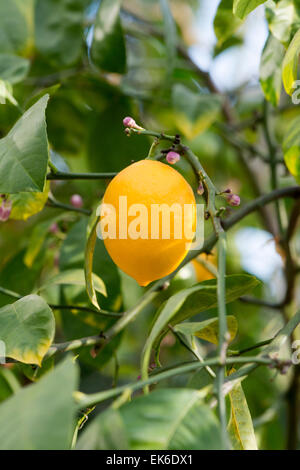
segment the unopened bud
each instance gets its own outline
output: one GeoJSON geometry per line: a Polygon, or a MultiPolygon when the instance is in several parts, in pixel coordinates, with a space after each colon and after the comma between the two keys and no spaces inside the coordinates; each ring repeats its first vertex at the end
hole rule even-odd
{"type": "Polygon", "coordinates": [[[83,201],[81,196],[77,194],[73,194],[70,200],[71,205],[76,208],[81,208],[83,205],[83,201]]]}
{"type": "Polygon", "coordinates": [[[58,225],[55,223],[54,223],[50,226],[49,231],[50,233],[55,234],[59,231],[58,225]]]}
{"type": "Polygon", "coordinates": [[[229,205],[234,206],[239,206],[240,204],[240,197],[238,195],[234,194],[229,194],[227,197],[227,201],[229,205]]]}
{"type": "Polygon", "coordinates": [[[131,117],[128,116],[123,119],[123,125],[127,128],[131,128],[139,130],[143,130],[143,128],[136,124],[135,120],[131,117]]]}
{"type": "Polygon", "coordinates": [[[180,156],[177,152],[173,151],[169,151],[166,156],[166,159],[169,164],[175,164],[180,160],[180,156]]]}
{"type": "Polygon", "coordinates": [[[0,221],[3,222],[7,221],[8,220],[11,213],[12,207],[12,202],[10,201],[5,201],[5,199],[2,203],[2,204],[0,207],[0,221]]]}
{"type": "Polygon", "coordinates": [[[203,195],[204,191],[204,187],[202,182],[201,181],[197,189],[197,194],[199,195],[203,195]]]}

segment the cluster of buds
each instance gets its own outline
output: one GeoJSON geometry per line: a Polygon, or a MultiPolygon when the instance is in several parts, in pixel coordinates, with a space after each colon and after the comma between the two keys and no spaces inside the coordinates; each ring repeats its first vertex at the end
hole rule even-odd
{"type": "Polygon", "coordinates": [[[0,196],[0,222],[4,222],[8,220],[11,213],[12,207],[12,202],[7,200],[6,196],[3,194],[1,195],[0,196]]]}
{"type": "Polygon", "coordinates": [[[228,204],[232,206],[239,206],[240,204],[240,198],[237,194],[233,194],[231,190],[232,189],[227,189],[222,193],[224,196],[228,204]]]}
{"type": "Polygon", "coordinates": [[[123,120],[123,124],[125,127],[125,133],[128,130],[133,129],[140,130],[144,130],[141,126],[137,125],[135,121],[132,117],[125,117],[123,120]]]}
{"type": "Polygon", "coordinates": [[[83,200],[81,196],[77,194],[74,194],[70,199],[70,201],[71,205],[75,208],[82,208],[83,204],[83,200]]]}

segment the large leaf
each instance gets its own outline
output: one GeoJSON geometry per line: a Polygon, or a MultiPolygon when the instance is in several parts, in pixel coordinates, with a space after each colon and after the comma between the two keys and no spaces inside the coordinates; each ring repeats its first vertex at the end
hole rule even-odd
{"type": "Polygon", "coordinates": [[[295,83],[297,79],[298,66],[300,50],[300,29],[295,35],[287,50],[283,61],[282,68],[282,78],[285,89],[288,95],[292,95],[295,90],[296,85],[295,83]]]}
{"type": "Polygon", "coordinates": [[[24,47],[27,39],[28,31],[26,21],[24,16],[15,0],[0,0],[0,52],[16,52],[21,51],[24,47]]]}
{"type": "Polygon", "coordinates": [[[220,97],[216,95],[200,93],[201,92],[195,93],[183,85],[178,84],[173,87],[172,94],[173,105],[175,109],[175,116],[176,124],[179,129],[187,138],[192,139],[210,126],[216,119],[219,113],[221,105],[221,101],[220,97]]]}
{"type": "Polygon", "coordinates": [[[129,446],[124,449],[136,450],[142,449],[171,450],[198,450],[221,449],[222,447],[218,422],[210,408],[202,402],[200,391],[186,389],[162,389],[157,390],[146,396],[139,397],[124,405],[116,411],[99,415],[83,434],[80,439],[78,445],[78,449],[105,449],[110,448],[123,449],[124,444],[129,446]],[[121,436],[120,442],[115,436],[121,436]]]}
{"type": "MultiPolygon", "coordinates": [[[[200,338],[214,344],[218,344],[219,338],[219,322],[218,318],[211,318],[213,319],[206,320],[202,322],[186,322],[176,325],[174,329],[178,332],[182,333],[186,335],[192,335],[200,338]]],[[[231,315],[227,315],[227,326],[230,336],[230,343],[234,339],[237,333],[238,327],[237,321],[235,317],[231,315]]]]}
{"type": "Polygon", "coordinates": [[[49,348],[53,340],[55,331],[55,323],[53,314],[50,308],[42,298],[36,295],[29,295],[11,304],[5,306],[0,309],[0,340],[4,341],[6,349],[6,356],[24,363],[41,365],[42,360],[49,348]]]}
{"type": "Polygon", "coordinates": [[[248,14],[252,11],[258,6],[266,2],[266,0],[234,0],[233,3],[233,13],[238,17],[241,19],[245,19],[248,14]]]}
{"type": "Polygon", "coordinates": [[[37,383],[23,388],[0,406],[0,449],[5,450],[65,450],[70,449],[71,445],[76,408],[72,395],[77,386],[78,374],[77,368],[71,359],[67,358],[51,372],[47,374],[37,383]]]}
{"type": "MultiPolygon", "coordinates": [[[[157,339],[164,332],[166,327],[169,323],[174,325],[199,313],[217,306],[217,279],[212,279],[198,284],[191,288],[182,290],[168,299],[161,307],[157,313],[152,328],[145,345],[142,358],[142,372],[143,378],[147,378],[148,372],[148,366],[152,347],[157,339]]],[[[257,286],[259,282],[255,277],[247,275],[230,275],[226,277],[226,302],[232,302],[250,290],[257,286]]]]}
{"type": "Polygon", "coordinates": [[[229,394],[231,409],[230,422],[229,420],[228,430],[234,450],[257,450],[257,445],[253,427],[252,419],[250,413],[247,402],[241,383],[236,383],[229,394]]]}
{"type": "Polygon", "coordinates": [[[218,44],[219,46],[223,44],[225,40],[232,36],[235,32],[242,24],[243,22],[238,18],[233,15],[233,0],[221,0],[216,13],[214,20],[214,29],[216,36],[218,40],[218,44]]]}
{"type": "Polygon", "coordinates": [[[119,73],[124,73],[126,69],[126,54],[125,43],[120,20],[120,0],[102,0],[98,10],[94,27],[93,40],[91,48],[91,56],[94,64],[105,71],[119,73]]]}
{"type": "Polygon", "coordinates": [[[81,52],[83,41],[83,31],[84,9],[87,0],[37,0],[35,10],[35,39],[38,50],[43,54],[47,56],[56,63],[65,65],[69,65],[77,61],[81,52]]]}
{"type": "Polygon", "coordinates": [[[300,117],[298,116],[292,120],[287,129],[284,140],[283,145],[284,159],[287,166],[292,175],[295,177],[298,182],[300,182],[300,135],[299,131],[300,121],[300,117]]]}
{"type": "Polygon", "coordinates": [[[29,70],[30,63],[27,59],[11,54],[0,54],[0,79],[3,80],[8,81],[13,84],[17,83],[23,80],[26,76],[29,70]]]}
{"type": "Polygon", "coordinates": [[[17,122],[6,137],[0,140],[0,193],[16,193],[26,191],[42,192],[44,188],[47,169],[48,157],[48,146],[45,117],[45,111],[49,96],[47,94],[28,110],[24,114],[17,122]]]}
{"type": "MultiPolygon", "coordinates": [[[[85,287],[85,279],[84,270],[78,269],[69,270],[63,271],[58,274],[45,282],[40,288],[39,286],[39,291],[43,290],[51,285],[74,285],[81,286],[85,287]]],[[[105,285],[100,277],[93,273],[92,274],[94,290],[98,292],[105,296],[107,295],[105,285]]]]}
{"type": "Polygon", "coordinates": [[[45,186],[44,192],[23,192],[15,194],[11,194],[8,199],[8,200],[12,202],[12,209],[10,219],[22,220],[26,220],[30,217],[40,212],[44,207],[47,201],[50,187],[49,181],[45,186]]]}
{"type": "Polygon", "coordinates": [[[299,15],[300,11],[298,2],[294,2],[293,0],[280,0],[279,2],[271,1],[269,0],[266,6],[266,17],[268,22],[269,28],[273,36],[277,38],[281,42],[285,45],[287,45],[300,26],[300,17],[299,15]]]}
{"type": "Polygon", "coordinates": [[[274,36],[270,35],[263,50],[261,58],[260,69],[260,82],[265,96],[267,100],[271,102],[275,106],[277,106],[279,102],[282,88],[281,67],[285,52],[284,46],[277,40],[274,36]]]}

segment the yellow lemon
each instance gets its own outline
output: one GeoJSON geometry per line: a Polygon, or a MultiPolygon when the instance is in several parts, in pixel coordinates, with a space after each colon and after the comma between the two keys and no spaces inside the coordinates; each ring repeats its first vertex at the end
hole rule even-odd
{"type": "Polygon", "coordinates": [[[120,172],[109,184],[104,195],[100,215],[102,236],[107,250],[113,260],[118,267],[137,281],[140,285],[144,286],[173,272],[183,259],[189,249],[192,242],[196,227],[196,204],[192,189],[183,177],[173,168],[160,162],[152,160],[142,160],[131,165],[120,172]]]}
{"type": "MultiPolygon", "coordinates": [[[[195,259],[195,260],[192,261],[192,264],[195,270],[196,276],[197,281],[200,282],[211,279],[215,278],[215,276],[204,266],[195,259]]],[[[215,253],[208,255],[204,253],[199,256],[199,257],[211,263],[215,266],[217,266],[217,257],[215,253]]]]}

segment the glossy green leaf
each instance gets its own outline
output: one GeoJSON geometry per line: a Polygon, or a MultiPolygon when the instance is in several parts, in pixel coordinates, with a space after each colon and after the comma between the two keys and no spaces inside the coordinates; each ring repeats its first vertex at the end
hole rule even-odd
{"type": "Polygon", "coordinates": [[[202,396],[200,391],[179,388],[177,389],[165,389],[157,390],[148,395],[138,397],[122,406],[118,410],[101,414],[95,420],[83,433],[78,444],[78,449],[107,449],[106,444],[112,444],[114,449],[122,449],[127,440],[130,447],[125,448],[131,450],[149,449],[164,450],[201,450],[218,449],[222,448],[218,421],[210,408],[202,402],[202,396]],[[116,435],[122,435],[119,444],[113,433],[110,422],[116,424],[116,435]]]}
{"type": "Polygon", "coordinates": [[[70,65],[78,60],[83,46],[83,28],[85,0],[37,0],[35,8],[35,38],[36,46],[41,53],[50,58],[53,62],[64,65],[70,65]]]}
{"type": "Polygon", "coordinates": [[[283,61],[282,68],[282,78],[285,89],[288,95],[292,95],[295,90],[296,86],[297,75],[300,50],[300,29],[295,35],[287,50],[283,61]]]}
{"type": "Polygon", "coordinates": [[[77,386],[78,376],[77,368],[71,359],[67,358],[52,371],[48,373],[35,384],[23,388],[0,406],[0,449],[5,450],[65,450],[70,449],[74,427],[76,407],[72,395],[77,386]]]}
{"type": "Polygon", "coordinates": [[[243,389],[241,383],[236,383],[229,394],[231,410],[230,420],[228,426],[228,431],[234,450],[257,450],[257,445],[253,425],[251,416],[243,389]]]}
{"type": "Polygon", "coordinates": [[[214,29],[216,36],[218,40],[218,46],[222,45],[226,40],[232,36],[235,32],[243,23],[240,19],[233,15],[233,0],[221,0],[216,13],[214,20],[214,29]]]}
{"type": "MultiPolygon", "coordinates": [[[[178,332],[182,333],[186,335],[192,335],[204,340],[205,340],[214,344],[218,344],[219,323],[218,318],[214,318],[201,322],[186,322],[176,325],[174,329],[178,332]]],[[[230,342],[232,342],[236,335],[238,330],[238,326],[236,318],[231,315],[227,315],[227,326],[230,336],[230,342]]]]}
{"type": "MultiPolygon", "coordinates": [[[[148,337],[143,351],[142,362],[142,372],[143,378],[147,378],[148,372],[148,366],[150,358],[151,350],[155,342],[162,334],[169,323],[175,325],[203,311],[217,307],[217,279],[211,280],[202,282],[191,288],[180,291],[162,304],[155,317],[151,331],[148,337]]],[[[226,303],[231,302],[248,292],[258,285],[259,281],[255,277],[247,275],[230,275],[226,277],[226,303]]]]}
{"type": "Polygon", "coordinates": [[[28,29],[25,18],[18,4],[15,0],[0,0],[0,52],[18,52],[22,50],[25,46],[28,34],[28,29]]]}
{"type": "Polygon", "coordinates": [[[49,348],[54,338],[55,326],[54,316],[50,308],[42,298],[36,295],[29,295],[11,304],[5,306],[0,309],[0,340],[4,341],[6,349],[6,356],[24,363],[41,365],[42,360],[49,348]]]}
{"type": "Polygon", "coordinates": [[[269,0],[266,6],[266,18],[268,22],[269,29],[274,37],[275,37],[281,42],[285,45],[287,45],[300,26],[300,9],[296,2],[292,0],[280,0],[279,2],[271,1],[269,0]]]}
{"type": "MultiPolygon", "coordinates": [[[[40,288],[39,286],[39,291],[43,290],[51,285],[71,285],[84,286],[86,285],[85,280],[84,270],[78,269],[69,270],[63,271],[58,274],[45,282],[40,288]]],[[[94,289],[98,292],[105,296],[107,295],[106,288],[104,283],[100,277],[93,273],[92,272],[92,277],[94,289]]]]}
{"type": "Polygon", "coordinates": [[[11,54],[0,54],[0,80],[8,81],[13,84],[17,83],[21,81],[25,78],[28,73],[30,65],[30,61],[22,57],[11,54]]]}
{"type": "Polygon", "coordinates": [[[109,72],[122,73],[126,72],[126,54],[125,43],[120,20],[120,0],[102,0],[98,10],[94,26],[93,40],[91,48],[91,56],[94,63],[99,68],[109,72]]]}
{"type": "Polygon", "coordinates": [[[5,138],[0,141],[0,193],[16,193],[25,191],[42,192],[44,188],[47,169],[48,157],[48,146],[45,117],[45,111],[48,100],[48,95],[46,95],[28,110],[24,114],[17,122],[5,138]]]}
{"type": "Polygon", "coordinates": [[[212,94],[196,93],[192,91],[183,85],[178,84],[173,87],[172,94],[172,99],[175,112],[175,121],[178,128],[187,138],[191,139],[193,138],[208,128],[217,118],[221,107],[221,101],[220,97],[212,94]]]}
{"type": "Polygon", "coordinates": [[[282,88],[281,68],[283,59],[285,54],[285,50],[284,47],[274,36],[270,35],[266,43],[262,53],[260,67],[260,82],[265,96],[267,100],[271,102],[273,106],[277,106],[279,102],[282,88]]]}
{"type": "Polygon", "coordinates": [[[93,214],[87,231],[87,240],[85,252],[85,261],[84,268],[86,287],[87,293],[89,298],[91,302],[96,308],[100,310],[100,306],[99,306],[97,298],[94,284],[93,273],[93,259],[97,238],[97,228],[99,220],[99,216],[93,214]]]}
{"type": "Polygon", "coordinates": [[[26,220],[30,217],[40,212],[44,207],[48,199],[48,197],[50,186],[49,182],[45,184],[45,188],[43,192],[23,192],[9,195],[8,200],[12,202],[12,209],[10,219],[21,220],[26,220]]]}
{"type": "Polygon", "coordinates": [[[284,160],[291,174],[295,177],[298,182],[300,182],[300,135],[299,131],[300,121],[300,117],[298,116],[292,120],[287,129],[283,143],[284,160]]]}
{"type": "Polygon", "coordinates": [[[235,15],[241,19],[245,19],[248,15],[252,11],[260,5],[266,2],[266,0],[234,0],[233,3],[233,11],[234,15],[235,15]]]}

